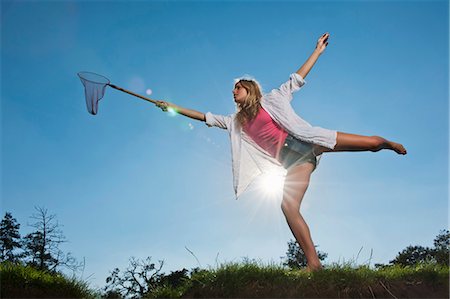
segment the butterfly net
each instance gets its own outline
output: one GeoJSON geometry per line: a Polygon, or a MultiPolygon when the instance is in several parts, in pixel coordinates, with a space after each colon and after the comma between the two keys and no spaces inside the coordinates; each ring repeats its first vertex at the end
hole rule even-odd
{"type": "Polygon", "coordinates": [[[88,111],[92,114],[96,116],[98,109],[98,104],[99,100],[103,98],[105,91],[106,86],[110,83],[109,79],[103,76],[94,73],[88,72],[79,72],[78,75],[85,88],[85,98],[88,111]]]}

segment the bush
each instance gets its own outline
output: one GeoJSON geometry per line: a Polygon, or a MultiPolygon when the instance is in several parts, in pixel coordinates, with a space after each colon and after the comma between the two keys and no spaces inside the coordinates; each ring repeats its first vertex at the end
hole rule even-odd
{"type": "Polygon", "coordinates": [[[85,282],[79,281],[74,278],[70,279],[60,273],[50,273],[39,270],[29,266],[25,266],[8,262],[0,263],[0,273],[2,293],[2,298],[95,298],[94,292],[90,290],[85,282]]]}

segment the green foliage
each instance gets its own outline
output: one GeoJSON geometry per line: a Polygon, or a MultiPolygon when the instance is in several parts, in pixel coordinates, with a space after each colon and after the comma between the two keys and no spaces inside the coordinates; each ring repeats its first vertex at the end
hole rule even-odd
{"type": "Polygon", "coordinates": [[[97,296],[93,291],[89,290],[87,283],[78,280],[74,278],[68,278],[60,273],[51,273],[40,270],[30,266],[25,266],[7,262],[0,263],[0,271],[2,294],[2,298],[94,298],[97,296]]]}
{"type": "Polygon", "coordinates": [[[48,237],[44,237],[46,232],[36,231],[29,234],[24,237],[24,246],[26,250],[27,262],[30,265],[36,268],[43,270],[49,270],[54,267],[54,266],[58,261],[51,252],[49,252],[48,248],[51,241],[48,237]]]}
{"type": "Polygon", "coordinates": [[[351,263],[324,265],[324,270],[317,272],[309,273],[304,270],[291,269],[275,264],[264,265],[253,260],[246,260],[242,263],[232,263],[222,264],[216,269],[196,269],[191,272],[191,277],[176,287],[162,286],[147,294],[146,298],[161,298],[212,297],[233,298],[240,297],[255,298],[259,297],[336,298],[372,297],[372,292],[376,293],[378,297],[390,297],[389,291],[408,297],[418,297],[422,293],[444,297],[448,295],[449,268],[435,263],[404,267],[399,265],[394,265],[377,270],[371,269],[367,266],[358,266],[351,263]],[[422,289],[415,290],[415,285],[422,289]]]}
{"type": "MultiPolygon", "coordinates": [[[[286,253],[286,258],[287,260],[283,265],[287,266],[293,269],[298,269],[303,268],[307,266],[307,260],[303,250],[299,245],[297,241],[291,239],[288,243],[288,249],[286,253]]],[[[320,261],[322,261],[327,257],[327,253],[322,252],[318,251],[317,254],[320,261]]]]}
{"type": "Polygon", "coordinates": [[[37,213],[30,216],[34,221],[31,225],[35,230],[21,239],[19,232],[20,224],[16,223],[16,219],[12,217],[11,213],[7,212],[0,224],[0,262],[7,261],[19,264],[26,264],[38,269],[43,270],[57,272],[62,266],[76,272],[85,265],[79,262],[69,253],[65,253],[60,250],[59,246],[66,241],[59,224],[56,220],[56,215],[49,215],[47,209],[39,207],[35,207],[37,213]],[[22,252],[17,253],[17,249],[22,249],[22,252]]]}
{"type": "Polygon", "coordinates": [[[20,224],[18,224],[16,219],[12,217],[11,213],[6,212],[4,217],[0,223],[0,262],[7,261],[14,262],[18,262],[22,255],[15,253],[16,250],[21,248],[20,233],[19,235],[20,224]]]}
{"type": "Polygon", "coordinates": [[[30,225],[35,228],[35,231],[25,236],[24,241],[24,245],[26,260],[27,264],[42,270],[47,270],[56,271],[63,266],[74,271],[80,269],[83,265],[77,262],[75,258],[69,253],[65,253],[59,248],[60,244],[67,242],[63,234],[59,224],[56,220],[56,215],[52,214],[48,214],[48,210],[41,207],[35,207],[37,212],[30,217],[35,221],[30,225]]]}
{"type": "Polygon", "coordinates": [[[426,262],[433,261],[434,258],[432,249],[428,247],[418,246],[409,246],[398,254],[396,258],[389,263],[396,264],[406,266],[410,266],[418,264],[420,262],[426,262]]]}
{"type": "Polygon", "coordinates": [[[435,259],[438,264],[450,266],[450,261],[449,257],[450,253],[450,231],[448,230],[442,230],[438,236],[434,239],[434,245],[435,247],[433,253],[435,259]]]}
{"type": "Polygon", "coordinates": [[[160,283],[165,286],[168,286],[172,288],[177,288],[184,285],[187,279],[188,281],[189,279],[188,270],[184,268],[182,270],[178,271],[172,271],[170,274],[166,275],[162,275],[161,278],[160,283]]]}
{"type": "MultiPolygon", "coordinates": [[[[142,293],[121,293],[123,297],[164,298],[202,297],[313,297],[334,298],[373,297],[375,292],[378,296],[392,296],[389,287],[391,282],[405,297],[420,297],[420,294],[431,292],[437,296],[448,297],[448,264],[439,264],[435,253],[439,251],[444,254],[448,251],[448,233],[444,232],[435,239],[435,248],[431,249],[418,246],[411,246],[404,250],[403,255],[396,258],[397,262],[390,265],[375,264],[375,269],[371,269],[369,265],[357,265],[355,261],[348,261],[341,264],[335,263],[324,265],[324,270],[312,273],[306,272],[304,268],[307,264],[306,258],[300,246],[294,241],[290,240],[287,255],[289,260],[281,265],[271,264],[267,266],[258,261],[245,258],[242,263],[228,263],[222,264],[216,269],[192,269],[189,277],[187,269],[172,272],[168,275],[159,274],[157,279],[142,293]]],[[[318,252],[319,259],[324,260],[328,254],[318,252]]],[[[111,292],[109,298],[116,298],[120,293],[111,292]]],[[[142,272],[134,271],[138,280],[142,272]]]]}
{"type": "Polygon", "coordinates": [[[410,266],[417,265],[423,263],[427,263],[434,262],[443,265],[450,265],[449,259],[450,249],[450,232],[447,230],[442,230],[434,240],[434,248],[425,247],[416,245],[417,246],[409,246],[398,254],[395,259],[390,261],[390,263],[395,265],[410,266]]]}
{"type": "MultiPolygon", "coordinates": [[[[122,271],[116,267],[107,278],[106,281],[107,284],[104,289],[104,298],[126,297],[129,298],[141,298],[158,287],[164,285],[163,281],[163,276],[160,272],[164,262],[160,260],[160,264],[159,268],[155,267],[155,264],[151,262],[151,257],[147,257],[146,259],[137,259],[133,257],[130,260],[129,267],[122,271]]],[[[174,280],[167,279],[167,281],[172,281],[174,280]]],[[[176,284],[172,284],[174,287],[176,284]]]]}
{"type": "Polygon", "coordinates": [[[379,276],[391,280],[422,280],[438,284],[447,281],[448,283],[449,270],[449,266],[442,265],[432,262],[422,262],[415,265],[410,266],[394,265],[381,269],[377,272],[379,276]]]}
{"type": "MultiPolygon", "coordinates": [[[[45,209],[37,208],[39,213],[31,217],[37,221],[32,226],[37,229],[20,241],[19,226],[8,212],[0,224],[0,257],[2,262],[0,266],[2,297],[35,297],[56,298],[73,297],[94,298],[165,298],[198,297],[316,297],[330,298],[374,297],[374,291],[378,296],[391,296],[388,284],[393,284],[402,293],[396,294],[405,297],[419,297],[420,293],[408,293],[408,290],[418,286],[438,297],[448,297],[450,232],[444,229],[434,240],[434,248],[419,246],[409,246],[397,255],[390,265],[375,264],[375,269],[370,269],[368,265],[359,266],[354,263],[324,265],[324,270],[308,274],[303,268],[308,264],[303,251],[295,240],[288,242],[287,261],[281,265],[264,265],[259,262],[245,258],[243,263],[223,263],[216,269],[199,269],[174,271],[167,275],[160,272],[164,262],[160,260],[160,267],[156,268],[150,257],[144,260],[131,259],[129,267],[123,271],[116,268],[107,279],[103,294],[95,293],[89,289],[86,283],[65,276],[57,271],[56,267],[64,265],[74,270],[79,266],[71,256],[63,254],[58,248],[59,243],[66,242],[58,224],[54,222],[54,215],[48,215],[45,209]],[[21,247],[26,250],[24,254],[16,254],[21,247]]],[[[321,262],[327,257],[326,253],[317,252],[321,262]]]]}

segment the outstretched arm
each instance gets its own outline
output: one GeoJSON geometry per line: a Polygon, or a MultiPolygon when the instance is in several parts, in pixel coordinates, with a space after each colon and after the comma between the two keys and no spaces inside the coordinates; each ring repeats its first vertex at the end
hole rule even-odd
{"type": "Polygon", "coordinates": [[[328,39],[330,35],[329,33],[324,33],[318,40],[316,47],[314,51],[304,64],[298,69],[296,73],[300,75],[303,78],[305,78],[312,68],[321,54],[322,54],[328,44],[328,39]]]}
{"type": "Polygon", "coordinates": [[[206,121],[205,114],[201,112],[198,111],[185,108],[175,105],[175,104],[164,101],[156,101],[156,106],[160,108],[165,112],[169,110],[167,109],[172,109],[176,112],[185,116],[189,117],[193,119],[202,121],[206,121]]]}

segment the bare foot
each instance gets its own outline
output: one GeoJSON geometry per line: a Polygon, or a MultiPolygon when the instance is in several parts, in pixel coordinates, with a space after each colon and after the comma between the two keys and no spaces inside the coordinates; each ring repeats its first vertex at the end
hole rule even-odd
{"type": "Polygon", "coordinates": [[[321,265],[317,266],[313,266],[315,267],[309,266],[307,266],[305,270],[308,273],[315,272],[323,270],[323,266],[321,265]]]}
{"type": "Polygon", "coordinates": [[[390,141],[388,143],[391,148],[399,154],[406,155],[407,153],[406,149],[404,148],[402,144],[397,143],[390,141]]]}

